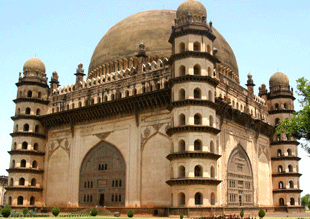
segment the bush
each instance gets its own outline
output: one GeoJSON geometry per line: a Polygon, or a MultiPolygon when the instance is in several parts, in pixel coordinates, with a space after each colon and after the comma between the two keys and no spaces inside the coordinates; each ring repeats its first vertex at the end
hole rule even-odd
{"type": "Polygon", "coordinates": [[[10,216],[11,212],[11,208],[7,205],[5,205],[1,210],[1,212],[2,216],[6,218],[10,216]]]}
{"type": "Polygon", "coordinates": [[[52,214],[56,217],[59,215],[60,211],[60,210],[56,205],[52,210],[52,214]]]}
{"type": "Polygon", "coordinates": [[[265,211],[262,209],[260,209],[259,213],[258,211],[258,215],[261,219],[262,218],[265,216],[265,211]]]}
{"type": "Polygon", "coordinates": [[[180,214],[180,219],[183,219],[184,215],[182,214],[180,214]]]}
{"type": "Polygon", "coordinates": [[[23,214],[23,215],[27,215],[29,212],[28,208],[27,207],[23,208],[23,212],[22,210],[23,214]]]}
{"type": "Polygon", "coordinates": [[[244,216],[244,212],[245,211],[241,210],[240,215],[241,218],[245,217],[244,216]]]}
{"type": "Polygon", "coordinates": [[[132,209],[130,209],[127,213],[127,214],[129,218],[133,217],[134,213],[132,209]]]}
{"type": "Polygon", "coordinates": [[[98,213],[98,211],[96,207],[93,207],[91,211],[91,216],[96,216],[98,213]]]}
{"type": "Polygon", "coordinates": [[[37,212],[33,210],[28,213],[33,216],[36,215],[37,212]]]}

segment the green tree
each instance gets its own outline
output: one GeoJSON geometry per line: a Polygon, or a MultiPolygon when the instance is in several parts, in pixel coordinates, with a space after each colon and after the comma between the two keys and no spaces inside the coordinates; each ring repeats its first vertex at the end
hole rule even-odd
{"type": "Polygon", "coordinates": [[[7,205],[6,205],[1,209],[1,213],[4,218],[5,218],[9,217],[11,212],[11,208],[7,205]]]}
{"type": "Polygon", "coordinates": [[[241,210],[240,215],[241,218],[245,217],[244,216],[244,212],[245,211],[241,210]]]}
{"type": "Polygon", "coordinates": [[[130,209],[127,213],[127,214],[129,218],[133,217],[134,213],[132,209],[130,209]]]}
{"type": "MultiPolygon", "coordinates": [[[[291,119],[286,119],[280,122],[276,129],[277,134],[283,133],[287,133],[285,134],[291,135],[298,140],[304,139],[309,141],[310,139],[310,82],[306,79],[303,77],[296,81],[297,83],[297,91],[298,95],[302,97],[299,101],[303,109],[295,113],[293,118],[291,119]]],[[[306,144],[301,144],[301,147],[304,149],[310,154],[310,147],[306,144]]]]}
{"type": "Polygon", "coordinates": [[[96,216],[98,213],[98,211],[96,207],[93,207],[91,211],[91,216],[96,216]]]}
{"type": "Polygon", "coordinates": [[[52,210],[52,213],[56,218],[60,212],[60,210],[56,205],[52,210]]]}
{"type": "Polygon", "coordinates": [[[310,205],[310,194],[308,194],[304,196],[301,198],[301,204],[302,206],[306,206],[310,205]]]}
{"type": "Polygon", "coordinates": [[[265,211],[262,209],[260,209],[259,213],[258,211],[258,216],[262,219],[265,215],[265,211]]]}

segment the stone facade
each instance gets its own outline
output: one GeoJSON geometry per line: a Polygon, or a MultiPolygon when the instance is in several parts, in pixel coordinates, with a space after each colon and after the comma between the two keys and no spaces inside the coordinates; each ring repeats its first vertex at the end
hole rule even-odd
{"type": "MultiPolygon", "coordinates": [[[[155,11],[139,13],[135,18],[154,19],[166,19],[177,18],[171,31],[162,35],[171,46],[170,52],[164,47],[158,55],[152,48],[158,46],[154,38],[149,45],[139,42],[134,56],[128,58],[129,51],[118,51],[125,57],[107,62],[108,56],[101,63],[96,51],[110,38],[111,30],[100,42],[95,50],[86,81],[82,63],[76,70],[76,84],[59,88],[59,78],[57,72],[53,72],[49,87],[43,62],[36,58],[27,61],[17,84],[16,113],[13,117],[14,125],[10,167],[7,199],[9,204],[16,207],[51,207],[55,205],[66,208],[88,207],[98,205],[119,208],[145,208],[194,209],[229,209],[266,207],[279,209],[300,207],[300,195],[298,165],[297,142],[292,137],[274,134],[274,128],[279,120],[292,117],[294,112],[294,99],[287,76],[282,73],[275,73],[270,79],[270,91],[263,85],[259,87],[259,96],[255,95],[252,74],[248,75],[247,89],[239,85],[239,73],[233,53],[225,39],[207,21],[204,5],[194,0],[188,0],[181,4],[177,11],[155,11]]],[[[145,34],[145,43],[152,36],[145,34]]]]}
{"type": "Polygon", "coordinates": [[[6,201],[7,200],[5,187],[8,185],[8,177],[6,176],[0,176],[0,206],[3,206],[7,204],[6,201]]]}

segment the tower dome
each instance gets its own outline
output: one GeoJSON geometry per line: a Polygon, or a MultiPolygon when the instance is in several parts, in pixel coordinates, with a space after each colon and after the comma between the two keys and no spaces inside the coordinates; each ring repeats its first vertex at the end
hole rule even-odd
{"type": "Polygon", "coordinates": [[[269,86],[272,87],[277,87],[282,86],[280,87],[285,87],[289,86],[289,79],[287,75],[281,72],[277,72],[271,76],[269,82],[269,86]]]}
{"type": "Polygon", "coordinates": [[[32,58],[26,61],[23,67],[23,71],[26,72],[24,71],[34,72],[39,71],[37,72],[45,73],[46,69],[45,68],[45,64],[39,59],[35,57],[33,58],[32,58]]]}
{"type": "Polygon", "coordinates": [[[203,4],[195,0],[185,0],[178,8],[176,14],[176,18],[179,19],[186,16],[191,15],[191,16],[204,17],[206,18],[207,17],[207,13],[206,9],[203,4]]]}

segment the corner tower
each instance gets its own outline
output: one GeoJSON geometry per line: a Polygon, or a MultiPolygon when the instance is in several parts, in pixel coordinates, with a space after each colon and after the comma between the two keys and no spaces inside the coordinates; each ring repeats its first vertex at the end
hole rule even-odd
{"type": "Polygon", "coordinates": [[[207,14],[205,7],[199,2],[195,0],[187,0],[179,6],[176,13],[175,26],[172,27],[172,32],[169,41],[172,45],[172,54],[170,58],[170,62],[172,67],[171,89],[172,95],[171,105],[173,119],[172,126],[167,132],[173,142],[174,147],[172,153],[167,156],[171,163],[171,178],[167,182],[171,187],[171,191],[172,207],[199,207],[218,206],[217,196],[219,183],[217,169],[217,163],[220,156],[215,145],[217,135],[220,131],[215,124],[216,113],[215,100],[215,89],[219,82],[215,78],[214,70],[217,60],[214,56],[212,49],[215,36],[212,32],[212,24],[206,24],[207,14]]]}
{"type": "MultiPolygon", "coordinates": [[[[299,181],[301,174],[299,173],[298,162],[300,159],[298,156],[298,142],[293,137],[289,136],[284,133],[278,134],[275,133],[271,142],[272,165],[273,191],[273,201],[275,206],[280,208],[287,207],[288,210],[296,207],[300,207],[300,194],[303,190],[300,190],[299,181]]],[[[269,123],[276,127],[280,120],[289,119],[293,117],[294,109],[294,100],[293,91],[290,87],[288,77],[283,73],[277,72],[272,75],[269,81],[270,91],[267,95],[269,112],[269,123]]]]}
{"type": "Polygon", "coordinates": [[[43,205],[42,197],[43,171],[45,144],[45,131],[40,121],[39,116],[46,113],[48,101],[48,89],[47,80],[45,72],[45,66],[43,62],[37,58],[32,58],[25,62],[23,69],[23,78],[20,72],[19,80],[16,84],[18,89],[17,94],[17,98],[13,101],[16,105],[16,109],[15,116],[11,117],[14,122],[14,129],[12,135],[12,147],[9,153],[11,155],[10,168],[7,170],[9,174],[9,181],[7,189],[8,204],[17,207],[39,207],[43,205]]]}

